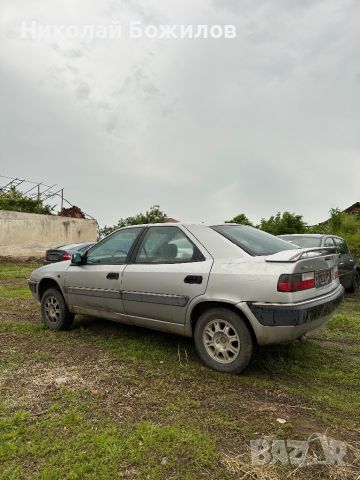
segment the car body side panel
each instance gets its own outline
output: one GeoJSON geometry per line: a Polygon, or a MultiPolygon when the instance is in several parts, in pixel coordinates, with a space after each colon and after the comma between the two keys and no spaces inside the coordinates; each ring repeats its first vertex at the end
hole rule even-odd
{"type": "MultiPolygon", "coordinates": [[[[293,339],[322,325],[328,318],[325,307],[321,318],[312,318],[305,324],[279,326],[261,323],[254,313],[267,308],[267,320],[271,314],[271,308],[278,313],[286,310],[286,304],[293,305],[303,308],[300,304],[314,300],[324,301],[339,288],[339,280],[334,280],[323,287],[290,293],[277,291],[277,282],[281,274],[298,273],[331,268],[335,257],[330,255],[331,260],[327,261],[325,257],[310,258],[294,262],[274,261],[261,257],[253,257],[212,229],[204,225],[178,225],[194,242],[205,257],[205,261],[163,264],[87,265],[75,266],[66,261],[40,268],[31,275],[32,292],[42,280],[51,279],[57,282],[71,311],[102,317],[117,321],[185,335],[192,335],[191,315],[194,307],[204,302],[219,302],[231,305],[239,310],[250,322],[259,344],[276,343],[293,339]],[[202,276],[201,283],[184,283],[185,276],[202,276]],[[110,280],[105,277],[111,272],[120,274],[118,278],[110,280]],[[258,309],[248,307],[258,302],[264,304],[258,309]]],[[[307,317],[301,314],[301,320],[307,321],[307,317]]]]}
{"type": "Polygon", "coordinates": [[[86,265],[70,265],[65,276],[65,287],[66,299],[70,310],[75,311],[77,307],[84,307],[90,309],[94,309],[94,313],[99,310],[106,312],[124,313],[124,309],[121,294],[121,279],[125,265],[100,265],[94,264],[86,265]],[[113,273],[117,274],[118,278],[106,278],[113,273]]]}
{"type": "MultiPolygon", "coordinates": [[[[48,280],[52,280],[56,282],[60,289],[66,301],[65,284],[65,277],[66,271],[70,265],[70,261],[63,261],[54,263],[40,267],[33,272],[30,279],[38,285],[48,280]]],[[[39,300],[38,296],[38,292],[36,292],[35,297],[39,300]]]]}
{"type": "Polygon", "coordinates": [[[122,294],[125,311],[128,315],[177,323],[184,324],[186,308],[190,300],[205,293],[212,262],[212,258],[204,261],[174,264],[131,264],[126,267],[123,277],[122,294]],[[203,279],[200,284],[183,282],[187,276],[198,276],[203,279]]]}

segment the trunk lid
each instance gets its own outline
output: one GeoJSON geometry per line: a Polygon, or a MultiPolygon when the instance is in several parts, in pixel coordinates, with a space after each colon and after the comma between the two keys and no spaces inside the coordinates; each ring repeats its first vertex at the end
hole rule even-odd
{"type": "Polygon", "coordinates": [[[290,292],[278,291],[277,296],[281,302],[294,302],[308,300],[327,294],[336,288],[339,283],[337,268],[339,256],[338,251],[336,247],[328,247],[326,248],[319,247],[315,248],[307,248],[303,249],[282,251],[268,256],[264,259],[267,264],[276,264],[278,272],[279,266],[283,275],[296,275],[296,278],[314,278],[315,282],[315,287],[290,292]]]}
{"type": "Polygon", "coordinates": [[[51,249],[46,251],[46,260],[52,262],[54,262],[61,261],[63,256],[65,252],[64,250],[55,249],[51,249]]]}

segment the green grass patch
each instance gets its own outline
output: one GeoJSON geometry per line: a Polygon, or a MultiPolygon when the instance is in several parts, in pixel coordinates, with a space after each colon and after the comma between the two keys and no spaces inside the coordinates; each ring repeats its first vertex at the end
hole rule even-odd
{"type": "MultiPolygon", "coordinates": [[[[306,439],[312,432],[343,428],[340,439],[352,439],[360,408],[359,394],[360,346],[360,295],[348,295],[335,316],[307,342],[259,348],[251,365],[242,375],[227,375],[208,369],[200,362],[191,339],[77,315],[72,329],[67,332],[55,332],[44,327],[40,320],[39,306],[31,297],[26,283],[32,266],[11,264],[4,270],[0,264],[0,371],[5,373],[0,395],[0,480],[22,480],[99,479],[232,478],[221,462],[221,452],[240,452],[246,462],[250,460],[247,448],[250,439],[263,436],[306,439]],[[279,417],[288,419],[284,425],[275,421],[279,417]],[[65,377],[65,386],[57,381],[65,377]],[[23,391],[18,392],[18,384],[23,385],[23,391]]],[[[286,478],[289,473],[278,469],[278,478],[286,478]]],[[[241,478],[245,471],[237,471],[234,478],[241,478]]]]}
{"type": "Polygon", "coordinates": [[[25,263],[21,264],[11,263],[0,263],[0,279],[28,279],[33,270],[34,270],[42,265],[39,263],[25,263]]]}
{"type": "Polygon", "coordinates": [[[39,334],[45,337],[44,339],[53,333],[46,328],[40,321],[38,323],[18,322],[7,320],[0,320],[0,333],[11,333],[28,334],[37,335],[39,334]]]}
{"type": "Polygon", "coordinates": [[[9,285],[11,286],[6,286],[0,285],[0,299],[10,299],[14,300],[31,297],[31,293],[28,287],[29,286],[19,285],[15,286],[9,285]]]}
{"type": "Polygon", "coordinates": [[[175,425],[158,425],[151,422],[141,422],[134,425],[117,424],[102,416],[93,416],[89,410],[84,408],[84,398],[80,398],[64,392],[64,396],[55,400],[44,417],[32,417],[29,413],[22,411],[12,414],[0,409],[0,478],[3,480],[28,478],[41,480],[70,479],[92,479],[139,478],[164,479],[168,478],[199,479],[204,469],[214,468],[217,457],[214,438],[198,430],[193,430],[175,425]]]}

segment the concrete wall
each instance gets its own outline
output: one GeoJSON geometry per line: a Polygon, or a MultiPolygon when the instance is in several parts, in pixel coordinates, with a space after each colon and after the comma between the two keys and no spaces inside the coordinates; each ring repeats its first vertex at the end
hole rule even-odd
{"type": "Polygon", "coordinates": [[[0,256],[13,256],[18,257],[25,256],[43,256],[46,249],[58,246],[63,244],[78,243],[90,241],[96,241],[97,235],[97,224],[95,220],[79,219],[57,216],[24,213],[0,210],[0,256]]]}

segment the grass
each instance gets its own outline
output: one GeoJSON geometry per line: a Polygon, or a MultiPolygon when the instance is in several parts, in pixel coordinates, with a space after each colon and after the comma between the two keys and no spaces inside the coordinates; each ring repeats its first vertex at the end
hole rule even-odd
{"type": "Polygon", "coordinates": [[[25,411],[19,411],[9,416],[0,418],[0,460],[5,466],[0,478],[7,479],[20,479],[30,474],[32,479],[86,479],[131,478],[135,475],[141,478],[165,478],[174,471],[181,473],[181,478],[195,478],[201,474],[202,469],[211,467],[217,457],[213,440],[204,433],[174,425],[170,426],[157,425],[151,422],[140,422],[133,428],[115,424],[104,416],[98,415],[94,419],[91,413],[91,406],[85,397],[64,389],[41,417],[32,417],[25,411]]]}
{"type": "Polygon", "coordinates": [[[39,308],[28,292],[26,281],[34,265],[0,264],[0,479],[151,479],[290,478],[357,478],[360,468],[357,441],[359,436],[360,296],[348,296],[336,315],[309,342],[260,348],[250,366],[241,376],[226,375],[210,370],[200,363],[190,339],[79,316],[70,332],[53,332],[43,327],[39,320],[39,308]],[[258,468],[250,464],[249,441],[255,438],[306,439],[317,431],[348,443],[348,465],[342,467],[328,466],[307,467],[296,472],[292,466],[270,465],[258,468]]]}

